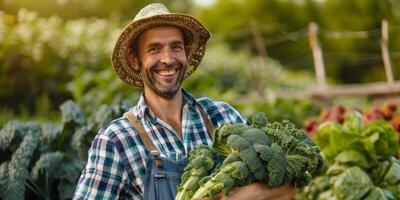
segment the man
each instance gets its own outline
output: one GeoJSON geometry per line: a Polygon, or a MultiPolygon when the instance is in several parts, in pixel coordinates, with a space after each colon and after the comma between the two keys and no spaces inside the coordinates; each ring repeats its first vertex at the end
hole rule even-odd
{"type": "MultiPolygon", "coordinates": [[[[239,113],[226,103],[213,101],[207,98],[196,99],[181,87],[183,80],[196,70],[204,54],[206,47],[206,43],[210,36],[208,32],[199,21],[188,15],[170,13],[162,4],[150,4],[139,12],[132,23],[127,26],[121,34],[116,43],[112,57],[113,66],[118,76],[130,86],[143,88],[143,93],[137,105],[129,110],[124,116],[111,122],[108,126],[100,130],[96,136],[89,151],[88,162],[82,173],[76,190],[74,199],[158,199],[174,199],[183,169],[187,163],[187,156],[196,145],[203,144],[212,145],[211,135],[214,128],[226,123],[248,123],[239,113]]],[[[261,183],[255,183],[245,186],[236,188],[227,196],[222,194],[217,198],[224,199],[291,199],[295,193],[294,187],[288,186],[272,189],[261,183]]]]}

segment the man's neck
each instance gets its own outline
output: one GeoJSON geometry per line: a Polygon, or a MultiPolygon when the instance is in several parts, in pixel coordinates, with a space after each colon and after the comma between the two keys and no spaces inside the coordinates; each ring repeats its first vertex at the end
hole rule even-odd
{"type": "Polygon", "coordinates": [[[181,137],[181,125],[182,112],[183,102],[182,91],[178,90],[174,97],[170,99],[168,99],[161,97],[153,92],[153,91],[145,89],[144,95],[146,102],[146,103],[152,112],[159,118],[173,127],[180,137],[181,137]]]}

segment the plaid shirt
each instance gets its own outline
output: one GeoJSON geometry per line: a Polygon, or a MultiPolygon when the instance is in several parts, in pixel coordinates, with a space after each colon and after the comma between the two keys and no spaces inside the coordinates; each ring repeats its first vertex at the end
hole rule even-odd
{"type": "MultiPolygon", "coordinates": [[[[116,199],[120,198],[139,199],[143,199],[143,193],[144,189],[142,177],[145,175],[145,159],[148,153],[138,134],[134,128],[126,118],[122,117],[113,121],[106,127],[100,130],[94,139],[91,147],[88,153],[88,162],[80,177],[78,185],[75,193],[74,199],[116,199]]],[[[214,101],[208,98],[201,98],[197,100],[183,89],[184,104],[182,112],[182,138],[180,138],[171,126],[156,117],[149,108],[146,103],[142,94],[137,105],[130,110],[140,121],[156,147],[162,156],[175,160],[177,160],[187,157],[189,152],[198,144],[206,144],[210,145],[213,143],[209,137],[205,124],[197,107],[196,102],[202,106],[208,115],[214,127],[218,127],[225,123],[249,123],[240,114],[227,103],[214,101]]]]}

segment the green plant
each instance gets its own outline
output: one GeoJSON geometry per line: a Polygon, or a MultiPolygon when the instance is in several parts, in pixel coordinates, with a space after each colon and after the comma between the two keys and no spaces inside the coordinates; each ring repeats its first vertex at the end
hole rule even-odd
{"type": "Polygon", "coordinates": [[[358,112],[352,112],[344,118],[343,124],[333,121],[329,121],[321,124],[314,138],[315,142],[320,146],[323,154],[326,158],[327,166],[323,172],[311,182],[312,183],[299,193],[297,199],[326,199],[330,198],[345,199],[400,199],[400,161],[395,157],[400,147],[399,142],[399,136],[390,123],[390,122],[380,119],[376,119],[364,125],[362,115],[358,112]]]}
{"type": "MultiPolygon", "coordinates": [[[[209,164],[212,162],[201,162],[200,166],[208,169],[200,171],[203,173],[198,173],[198,168],[190,167],[186,168],[184,173],[183,180],[178,190],[177,200],[195,199],[205,197],[214,197],[219,192],[229,193],[232,187],[241,186],[257,181],[263,182],[271,187],[275,187],[290,183],[294,184],[298,187],[303,187],[309,184],[311,180],[311,174],[321,169],[323,165],[323,161],[322,157],[319,153],[319,149],[307,136],[305,132],[295,128],[295,125],[286,120],[281,123],[277,122],[269,123],[265,115],[261,113],[253,116],[253,126],[249,126],[242,124],[225,124],[218,128],[215,132],[213,147],[211,151],[216,151],[217,154],[223,158],[223,162],[210,171],[214,164],[209,164]],[[189,184],[187,181],[187,175],[196,173],[196,183],[189,184]]],[[[198,159],[203,160],[203,156],[194,153],[190,158],[189,166],[197,165],[194,161],[198,159]]],[[[212,161],[216,159],[211,155],[207,160],[212,161]]]]}
{"type": "Polygon", "coordinates": [[[310,117],[305,120],[303,125],[305,130],[313,137],[315,134],[319,126],[323,123],[329,121],[334,121],[343,125],[345,117],[354,111],[356,111],[362,114],[362,118],[363,124],[368,124],[368,123],[377,119],[389,121],[395,130],[400,134],[400,112],[397,112],[397,104],[393,101],[389,101],[383,106],[373,106],[371,105],[362,109],[361,107],[357,106],[346,107],[342,104],[335,104],[330,108],[326,108],[322,109],[321,113],[316,117],[310,117]]]}
{"type": "Polygon", "coordinates": [[[176,199],[189,199],[194,193],[199,186],[199,181],[209,173],[211,169],[213,169],[215,165],[216,153],[213,149],[206,145],[199,145],[194,148],[190,154],[189,159],[189,164],[185,167],[185,171],[182,175],[182,183],[179,188],[177,194],[176,199]]]}
{"type": "Polygon", "coordinates": [[[0,38],[0,83],[0,99],[2,103],[1,107],[6,107],[12,109],[16,114],[21,113],[24,109],[31,115],[36,112],[41,113],[41,108],[35,105],[36,100],[45,96],[48,100],[48,110],[55,110],[65,100],[74,96],[78,100],[79,94],[74,93],[73,95],[67,90],[66,84],[73,79],[78,77],[85,71],[97,72],[110,67],[109,56],[112,50],[113,42],[117,36],[120,24],[117,19],[84,18],[69,20],[64,20],[59,17],[54,16],[47,18],[40,17],[36,12],[29,11],[21,8],[16,16],[0,11],[0,25],[1,29],[0,38]]]}
{"type": "Polygon", "coordinates": [[[74,101],[66,101],[60,106],[61,112],[61,124],[47,123],[41,124],[34,122],[24,122],[16,120],[7,122],[0,131],[0,154],[2,158],[0,166],[0,198],[17,200],[20,199],[25,199],[25,195],[31,196],[34,195],[42,199],[71,199],[75,189],[77,181],[87,159],[87,151],[96,132],[116,117],[121,116],[123,112],[127,111],[127,107],[125,101],[120,101],[110,106],[103,106],[87,118],[80,107],[74,101]]]}
{"type": "Polygon", "coordinates": [[[308,99],[288,98],[279,97],[274,99],[266,99],[262,101],[255,101],[251,103],[245,102],[234,102],[233,105],[242,113],[249,118],[257,112],[263,112],[267,113],[270,121],[282,121],[286,119],[290,121],[296,125],[296,127],[301,127],[306,119],[312,116],[316,115],[321,112],[322,107],[312,100],[308,99]]]}

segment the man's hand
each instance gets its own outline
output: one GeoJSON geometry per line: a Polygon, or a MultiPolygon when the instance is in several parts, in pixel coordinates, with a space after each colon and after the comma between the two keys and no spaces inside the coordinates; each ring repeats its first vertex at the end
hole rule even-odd
{"type": "MultiPolygon", "coordinates": [[[[218,200],[290,200],[295,196],[296,192],[296,188],[291,185],[285,185],[280,187],[272,188],[268,187],[265,183],[261,183],[257,182],[244,186],[233,188],[227,196],[222,193],[222,192],[217,195],[215,199],[218,200]]],[[[209,200],[209,198],[205,198],[201,200],[209,200]]]]}

